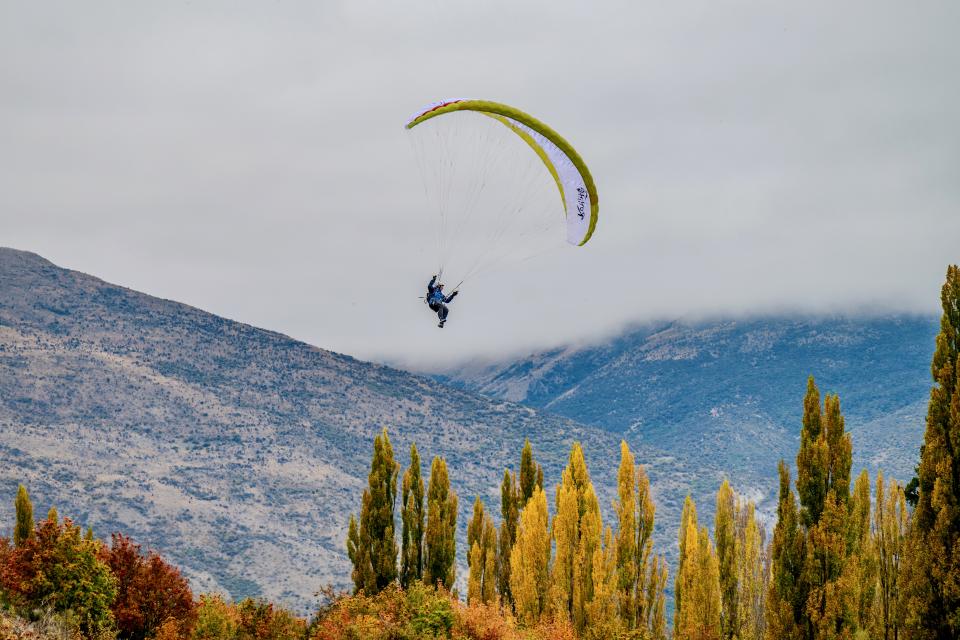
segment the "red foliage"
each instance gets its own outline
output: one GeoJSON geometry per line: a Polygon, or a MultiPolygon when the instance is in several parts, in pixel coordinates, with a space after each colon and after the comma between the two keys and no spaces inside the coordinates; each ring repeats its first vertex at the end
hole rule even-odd
{"type": "Polygon", "coordinates": [[[110,568],[117,580],[117,595],[113,605],[113,611],[119,633],[118,638],[125,640],[143,640],[154,635],[166,621],[173,619],[187,629],[192,623],[195,611],[192,592],[187,581],[177,568],[167,563],[155,552],[144,555],[140,546],[122,534],[114,533],[111,548],[103,547],[102,558],[110,568]]]}

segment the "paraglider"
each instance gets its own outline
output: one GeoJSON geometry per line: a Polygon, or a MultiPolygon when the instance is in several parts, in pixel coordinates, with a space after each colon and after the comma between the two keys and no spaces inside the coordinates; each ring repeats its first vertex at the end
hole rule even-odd
{"type": "Polygon", "coordinates": [[[449,296],[445,296],[443,292],[444,285],[438,281],[438,275],[434,274],[427,286],[427,294],[426,301],[431,310],[437,313],[439,320],[438,327],[443,329],[449,311],[447,305],[459,294],[458,290],[454,290],[449,296]]]}
{"type": "Polygon", "coordinates": [[[527,113],[504,104],[490,101],[457,99],[432,104],[417,112],[406,124],[428,197],[436,214],[433,225],[437,233],[437,268],[425,301],[445,325],[447,306],[457,291],[439,301],[434,286],[447,272],[460,280],[460,285],[484,270],[532,258],[564,245],[584,246],[592,237],[598,221],[598,194],[589,170],[574,147],[550,127],[527,113]]]}

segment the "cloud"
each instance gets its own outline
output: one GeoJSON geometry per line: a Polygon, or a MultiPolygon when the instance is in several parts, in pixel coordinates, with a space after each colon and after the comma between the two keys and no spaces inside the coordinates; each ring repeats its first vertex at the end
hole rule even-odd
{"type": "Polygon", "coordinates": [[[443,2],[351,2],[53,3],[8,5],[0,14],[0,244],[38,252],[62,265],[359,356],[417,363],[536,347],[598,334],[653,317],[766,312],[933,311],[946,263],[960,261],[960,126],[960,85],[955,78],[960,46],[951,28],[960,16],[955,3],[807,3],[789,8],[760,3],[509,3],[443,2]],[[489,97],[513,104],[541,117],[573,141],[591,166],[601,194],[600,225],[591,244],[476,279],[453,306],[448,327],[440,334],[417,297],[435,265],[433,236],[402,122],[423,103],[449,96],[489,97]]]}

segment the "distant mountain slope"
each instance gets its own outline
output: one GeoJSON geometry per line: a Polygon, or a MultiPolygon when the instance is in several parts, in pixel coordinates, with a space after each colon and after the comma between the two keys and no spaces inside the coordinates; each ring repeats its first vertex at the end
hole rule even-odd
{"type": "MultiPolygon", "coordinates": [[[[405,465],[410,440],[417,441],[428,473],[432,455],[446,455],[460,500],[460,525],[464,528],[476,492],[498,509],[500,480],[505,465],[516,466],[524,436],[530,435],[549,478],[557,478],[571,441],[583,440],[589,456],[616,455],[617,439],[609,433],[509,403],[446,387],[429,379],[315,348],[278,334],[233,322],[172,301],[161,300],[58,267],[33,254],[0,248],[0,500],[13,499],[18,481],[28,485],[40,514],[53,504],[103,536],[120,529],[164,553],[186,570],[198,589],[223,588],[234,596],[262,594],[305,611],[322,583],[349,584],[349,569],[344,546],[348,513],[357,511],[375,432],[388,426],[397,456],[405,465]]],[[[612,484],[611,473],[600,470],[597,479],[606,492],[612,484]]],[[[12,508],[2,519],[12,523],[12,508]]]]}
{"type": "MultiPolygon", "coordinates": [[[[599,345],[558,349],[503,363],[469,365],[437,377],[443,381],[495,397],[520,402],[622,435],[631,443],[671,453],[671,480],[681,489],[691,490],[712,522],[713,496],[722,475],[729,475],[738,489],[764,501],[768,515],[773,505],[776,461],[782,457],[792,462],[796,454],[806,376],[814,374],[822,393],[838,392],[855,448],[854,470],[883,468],[886,474],[905,480],[912,476],[922,438],[926,402],[931,384],[929,366],[939,322],[935,317],[896,317],[874,318],[766,318],[695,323],[676,322],[640,327],[599,345]]],[[[653,480],[663,480],[654,467],[653,480]]]]}

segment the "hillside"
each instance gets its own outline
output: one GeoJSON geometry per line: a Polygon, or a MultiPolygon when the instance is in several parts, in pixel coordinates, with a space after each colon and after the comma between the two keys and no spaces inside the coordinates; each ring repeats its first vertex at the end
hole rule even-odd
{"type": "Polygon", "coordinates": [[[561,348],[508,362],[475,363],[437,375],[440,380],[493,397],[519,402],[624,436],[632,445],[670,452],[668,464],[653,464],[651,475],[656,485],[668,478],[680,493],[690,490],[712,521],[713,495],[723,475],[729,475],[735,487],[761,502],[769,518],[775,505],[775,468],[780,457],[792,462],[796,454],[806,376],[814,374],[821,391],[838,394],[854,441],[854,470],[867,467],[873,475],[878,468],[902,481],[912,477],[922,437],[930,381],[929,364],[939,323],[936,318],[898,316],[877,318],[761,318],[694,323],[674,322],[639,327],[598,345],[561,348]]]}
{"type": "MultiPolygon", "coordinates": [[[[460,526],[464,529],[475,492],[496,508],[504,465],[516,466],[524,436],[532,437],[549,479],[557,476],[573,439],[584,441],[588,456],[617,454],[613,435],[511,403],[449,388],[429,379],[309,346],[278,334],[230,321],[175,302],[158,299],[56,266],[34,254],[0,248],[0,498],[9,505],[3,521],[12,522],[12,501],[18,482],[28,485],[40,514],[52,504],[104,536],[119,528],[182,566],[198,590],[220,589],[235,597],[262,594],[305,612],[321,584],[348,585],[350,570],[343,545],[350,511],[357,511],[375,432],[386,425],[401,463],[406,463],[409,441],[416,441],[427,466],[433,454],[448,457],[454,487],[460,494],[460,526]]],[[[598,471],[599,484],[610,488],[612,478],[598,471]]]]}

